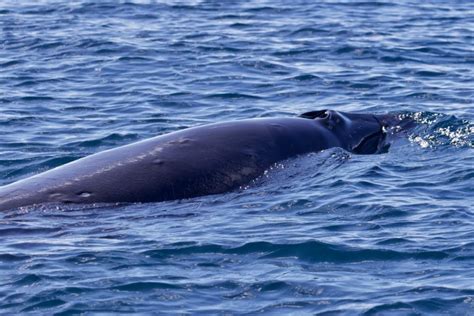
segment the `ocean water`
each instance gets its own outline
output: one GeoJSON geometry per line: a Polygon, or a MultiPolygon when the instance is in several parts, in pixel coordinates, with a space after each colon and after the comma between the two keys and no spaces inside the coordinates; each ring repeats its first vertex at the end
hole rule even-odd
{"type": "Polygon", "coordinates": [[[114,206],[88,205],[77,207],[37,206],[0,214],[0,313],[65,315],[107,313],[179,314],[408,315],[474,315],[474,18],[472,1],[309,1],[305,0],[193,1],[22,1],[4,0],[0,4],[0,185],[10,183],[87,155],[171,131],[212,122],[257,117],[293,116],[306,111],[322,109],[375,113],[393,113],[414,118],[419,126],[404,138],[397,140],[387,154],[358,156],[337,148],[281,162],[243,189],[224,194],[171,202],[114,206]]]}

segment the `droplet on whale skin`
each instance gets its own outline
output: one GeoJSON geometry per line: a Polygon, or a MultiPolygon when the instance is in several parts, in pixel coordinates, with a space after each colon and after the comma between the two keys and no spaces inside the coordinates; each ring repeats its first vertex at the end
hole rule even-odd
{"type": "Polygon", "coordinates": [[[81,198],[87,198],[91,196],[93,194],[89,192],[82,192],[78,194],[81,198]]]}

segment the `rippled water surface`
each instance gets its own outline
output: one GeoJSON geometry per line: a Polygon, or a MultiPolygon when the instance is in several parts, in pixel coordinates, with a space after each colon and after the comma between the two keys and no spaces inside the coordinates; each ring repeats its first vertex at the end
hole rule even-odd
{"type": "Polygon", "coordinates": [[[420,125],[405,139],[398,140],[387,154],[358,156],[336,148],[283,162],[241,191],[180,201],[122,206],[88,206],[73,208],[39,206],[0,214],[0,313],[66,314],[119,312],[205,314],[389,314],[393,315],[474,314],[474,154],[474,80],[474,5],[469,1],[219,1],[0,1],[0,184],[6,184],[93,153],[182,128],[219,121],[257,117],[293,116],[305,111],[328,108],[337,110],[376,113],[396,113],[413,117],[420,125]]]}

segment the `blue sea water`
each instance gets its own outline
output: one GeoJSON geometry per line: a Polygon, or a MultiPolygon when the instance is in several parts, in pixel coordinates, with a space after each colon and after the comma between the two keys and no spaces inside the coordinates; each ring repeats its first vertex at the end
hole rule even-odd
{"type": "Polygon", "coordinates": [[[397,141],[387,154],[358,156],[337,148],[281,162],[247,187],[231,193],[170,202],[131,205],[64,207],[38,206],[0,214],[0,313],[65,315],[105,313],[208,314],[437,315],[474,315],[474,44],[474,4],[470,1],[346,1],[270,0],[228,1],[205,0],[173,1],[22,1],[4,0],[0,4],[0,185],[10,183],[90,154],[182,128],[220,121],[258,117],[294,116],[305,111],[327,108],[344,111],[398,114],[415,118],[419,126],[406,137],[397,141]]]}

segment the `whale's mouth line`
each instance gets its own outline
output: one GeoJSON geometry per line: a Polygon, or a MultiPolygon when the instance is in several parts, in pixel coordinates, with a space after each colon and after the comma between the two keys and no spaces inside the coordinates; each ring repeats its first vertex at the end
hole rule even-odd
{"type": "Polygon", "coordinates": [[[379,130],[366,136],[362,138],[360,142],[352,148],[352,152],[359,154],[374,154],[387,152],[389,146],[385,142],[387,133],[385,131],[385,126],[375,115],[371,115],[378,124],[379,124],[380,128],[379,130]]]}
{"type": "Polygon", "coordinates": [[[386,135],[382,130],[371,134],[363,138],[357,145],[352,148],[352,151],[357,154],[373,154],[387,152],[388,148],[384,143],[386,135]]]}

